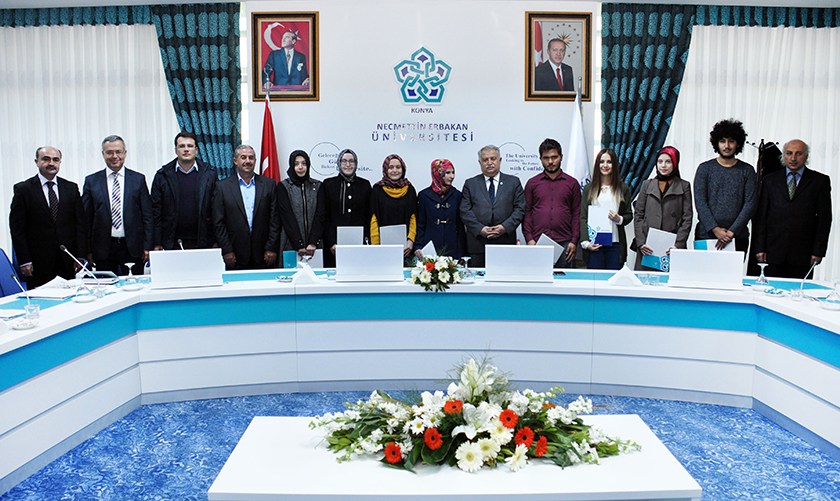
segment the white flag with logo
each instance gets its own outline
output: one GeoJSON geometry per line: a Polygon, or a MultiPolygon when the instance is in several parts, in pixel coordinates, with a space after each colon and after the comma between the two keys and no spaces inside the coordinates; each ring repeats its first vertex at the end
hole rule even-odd
{"type": "Polygon", "coordinates": [[[585,139],[581,109],[581,96],[579,90],[576,95],[571,121],[570,136],[568,143],[568,153],[565,157],[565,166],[564,171],[576,179],[577,179],[582,189],[591,179],[591,165],[589,161],[585,139]]]}

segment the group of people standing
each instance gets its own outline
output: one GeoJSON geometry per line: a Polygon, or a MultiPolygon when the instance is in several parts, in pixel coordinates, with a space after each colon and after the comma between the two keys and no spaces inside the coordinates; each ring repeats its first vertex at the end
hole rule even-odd
{"type": "Polygon", "coordinates": [[[106,136],[101,145],[105,168],[86,177],[81,195],[76,184],[58,177],[62,154],[49,145],[36,149],[37,176],[15,185],[9,218],[13,246],[30,289],[59,276],[70,279],[79,267],[70,255],[85,257],[98,269],[126,273],[126,263],[133,263],[138,274],[152,250],[220,247],[227,269],[271,268],[280,265],[284,250],[304,256],[323,248],[324,266],[334,267],[338,227],[362,227],[367,242],[379,245],[381,227],[405,225],[404,257],[409,260],[432,241],[438,254],[471,258],[471,266],[483,267],[486,244],[516,244],[520,225],[525,243],[535,246],[543,234],[565,248],[554,267],[575,267],[578,245],[589,268],[619,269],[628,257],[625,225],[634,222],[634,237],[630,247],[637,252],[635,269],[643,269],[642,256],[654,252],[646,241],[651,227],[676,234],[674,248],[687,248],[695,207],[698,217],[694,240],[712,240],[719,250],[734,242],[736,249],[746,252],[750,244],[748,222],[753,222],[753,252],[758,262],[769,263],[767,275],[800,278],[825,256],[831,223],[830,178],[807,168],[809,148],[802,140],[791,140],[783,146],[785,169],[765,176],[760,191],[754,167],[736,158],[744,147],[746,134],[740,121],[724,120],[714,125],[709,140],[718,156],[697,166],[693,206],[691,184],[680,177],[680,153],[675,147],[664,147],[656,156],[655,176],[643,182],[635,203],[629,186],[621,179],[618,154],[609,148],[597,153],[590,182],[581,190],[580,182],[562,170],[562,145],[550,138],[538,146],[543,171],[527,181],[523,189],[518,177],[502,173],[500,148],[489,144],[477,152],[481,173],[465,181],[462,192],[454,187],[455,167],[447,158],[431,162],[431,185],[418,193],[407,177],[407,163],[397,154],[388,155],[382,163],[382,178],[374,184],[356,174],[359,159],[353,150],[345,149],[337,157],[338,174],[321,182],[310,177],[311,161],[305,150],[291,153],[286,179],[278,183],[255,172],[257,160],[253,147],[244,144],[234,150],[235,173],[219,181],[214,168],[197,158],[197,136],[185,131],[175,137],[176,158],[158,170],[149,191],[144,175],[126,168],[126,142],[118,136],[106,136]],[[606,209],[611,225],[612,241],[596,243],[588,228],[589,205],[606,209]]]}

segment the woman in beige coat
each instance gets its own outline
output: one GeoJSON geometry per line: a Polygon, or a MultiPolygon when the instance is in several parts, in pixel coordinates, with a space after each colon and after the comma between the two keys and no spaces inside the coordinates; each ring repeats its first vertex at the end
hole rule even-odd
{"type": "Polygon", "coordinates": [[[675,248],[685,249],[691,229],[693,213],[691,187],[689,182],[681,179],[679,173],[679,150],[669,146],[661,149],[657,156],[656,177],[643,182],[636,204],[634,218],[634,247],[637,251],[635,266],[635,270],[653,270],[641,265],[642,256],[653,254],[653,249],[645,245],[649,229],[654,228],[676,234],[675,248]]]}

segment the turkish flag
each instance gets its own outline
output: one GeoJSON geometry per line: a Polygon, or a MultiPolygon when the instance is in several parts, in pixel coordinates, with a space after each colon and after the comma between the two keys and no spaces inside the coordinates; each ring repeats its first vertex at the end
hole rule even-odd
{"type": "Polygon", "coordinates": [[[274,180],[277,182],[281,181],[281,172],[279,164],[277,148],[272,117],[269,105],[270,101],[267,96],[264,118],[260,160],[261,170],[261,174],[274,180]]]}

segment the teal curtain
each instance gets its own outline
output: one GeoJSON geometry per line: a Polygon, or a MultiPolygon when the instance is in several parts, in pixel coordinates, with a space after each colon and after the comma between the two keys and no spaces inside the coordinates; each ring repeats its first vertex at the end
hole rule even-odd
{"type": "Polygon", "coordinates": [[[664,145],[676,104],[687,58],[693,26],[755,26],[774,27],[783,26],[817,28],[840,26],[840,8],[811,8],[738,6],[613,4],[602,5],[602,113],[603,127],[602,146],[614,149],[618,154],[623,178],[637,195],[643,180],[649,176],[655,164],[655,155],[664,145]]]}
{"type": "Polygon", "coordinates": [[[232,173],[233,149],[241,143],[241,116],[239,42],[239,4],[235,3],[152,6],[152,21],[157,30],[163,64],[178,122],[182,129],[196,134],[199,139],[199,156],[216,168],[219,176],[224,177],[232,173]]]}
{"type": "Polygon", "coordinates": [[[625,4],[603,4],[602,9],[602,80],[603,88],[602,113],[603,127],[602,146],[615,150],[618,156],[623,179],[632,189],[634,196],[639,190],[642,182],[650,174],[656,153],[664,144],[677,101],[680,83],[684,73],[695,12],[695,6],[625,4]]]}
{"type": "Polygon", "coordinates": [[[36,9],[0,9],[0,27],[70,26],[85,25],[118,25],[151,24],[151,8],[147,6],[99,6],[95,7],[48,8],[36,9]]]}

